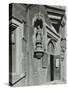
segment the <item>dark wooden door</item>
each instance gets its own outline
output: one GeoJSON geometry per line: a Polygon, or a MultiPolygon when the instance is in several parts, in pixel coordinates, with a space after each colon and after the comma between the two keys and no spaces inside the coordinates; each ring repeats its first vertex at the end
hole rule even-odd
{"type": "Polygon", "coordinates": [[[50,55],[50,80],[53,81],[54,79],[54,55],[50,55]]]}

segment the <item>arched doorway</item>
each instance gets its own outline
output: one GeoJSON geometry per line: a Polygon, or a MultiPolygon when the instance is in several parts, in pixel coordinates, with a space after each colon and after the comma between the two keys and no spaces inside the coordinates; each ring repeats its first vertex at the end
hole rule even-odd
{"type": "Polygon", "coordinates": [[[50,81],[53,81],[54,79],[54,46],[55,48],[53,41],[51,39],[48,43],[47,50],[49,54],[50,52],[50,81]]]}

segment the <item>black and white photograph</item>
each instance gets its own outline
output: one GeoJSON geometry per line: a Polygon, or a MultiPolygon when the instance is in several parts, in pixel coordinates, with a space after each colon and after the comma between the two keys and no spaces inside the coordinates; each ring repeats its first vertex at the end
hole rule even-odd
{"type": "Polygon", "coordinates": [[[10,3],[9,6],[9,85],[15,87],[32,86],[46,85],[59,84],[66,84],[66,40],[67,42],[66,35],[66,7],[61,5],[49,5],[45,4],[43,5],[39,4],[35,4],[17,3],[10,3]]]}

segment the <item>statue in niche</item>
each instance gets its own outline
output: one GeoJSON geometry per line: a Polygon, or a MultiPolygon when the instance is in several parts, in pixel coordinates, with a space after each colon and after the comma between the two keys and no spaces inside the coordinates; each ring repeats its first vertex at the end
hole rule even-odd
{"type": "Polygon", "coordinates": [[[39,59],[44,55],[43,46],[43,20],[39,17],[40,18],[36,18],[34,22],[34,37],[33,35],[34,41],[33,39],[34,45],[34,57],[38,58],[39,59]]]}

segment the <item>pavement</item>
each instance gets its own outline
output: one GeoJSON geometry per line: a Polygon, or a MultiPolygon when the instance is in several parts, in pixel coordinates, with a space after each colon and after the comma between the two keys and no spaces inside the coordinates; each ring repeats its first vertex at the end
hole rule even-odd
{"type": "MultiPolygon", "coordinates": [[[[14,87],[24,87],[24,86],[29,86],[27,84],[26,78],[24,78],[15,84],[14,87]]],[[[55,81],[47,82],[41,85],[55,85],[55,84],[66,84],[66,81],[56,80],[55,81]]],[[[31,85],[31,86],[35,86],[35,85],[31,85]]],[[[37,86],[37,85],[36,86],[37,86]]]]}

